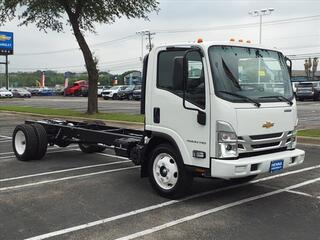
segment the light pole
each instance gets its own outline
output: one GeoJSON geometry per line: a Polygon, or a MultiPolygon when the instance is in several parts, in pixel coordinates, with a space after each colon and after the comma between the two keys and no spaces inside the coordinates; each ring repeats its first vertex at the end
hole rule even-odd
{"type": "Polygon", "coordinates": [[[259,10],[249,11],[249,15],[253,16],[254,17],[259,17],[260,19],[259,38],[259,44],[263,43],[262,42],[262,24],[263,16],[271,15],[271,13],[276,9],[272,8],[267,8],[269,9],[263,9],[259,10]]]}
{"type": "Polygon", "coordinates": [[[152,45],[151,40],[152,40],[151,36],[156,34],[154,33],[152,33],[148,30],[141,30],[143,31],[136,32],[136,34],[141,36],[141,57],[142,71],[140,72],[143,72],[143,65],[144,49],[143,51],[144,45],[144,37],[147,36],[148,46],[149,52],[151,51],[152,47],[152,45]]]}
{"type": "Polygon", "coordinates": [[[147,32],[149,31],[146,30],[141,30],[143,31],[136,32],[136,34],[141,36],[141,59],[140,59],[142,63],[143,59],[143,40],[146,33],[147,32]]]}

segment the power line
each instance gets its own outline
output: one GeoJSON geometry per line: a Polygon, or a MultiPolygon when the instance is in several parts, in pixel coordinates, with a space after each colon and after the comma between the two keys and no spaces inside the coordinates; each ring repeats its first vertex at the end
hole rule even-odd
{"type": "MultiPolygon", "coordinates": [[[[159,30],[155,31],[156,33],[163,34],[180,33],[193,32],[210,31],[221,30],[225,30],[239,28],[248,28],[255,27],[260,24],[258,23],[249,23],[247,24],[224,25],[205,28],[189,29],[166,30],[159,30]]],[[[311,21],[316,20],[320,20],[320,15],[313,15],[311,16],[306,16],[302,17],[290,18],[278,20],[268,21],[264,22],[264,25],[275,25],[289,23],[298,22],[311,21]]]]}
{"type": "Polygon", "coordinates": [[[289,56],[293,56],[291,57],[300,56],[305,56],[316,55],[320,55],[320,52],[316,53],[303,53],[291,55],[286,55],[289,56]]]}
{"type": "MultiPolygon", "coordinates": [[[[165,30],[161,30],[155,31],[155,33],[164,34],[168,33],[169,34],[175,33],[196,32],[206,31],[225,30],[237,28],[248,28],[257,26],[260,23],[249,23],[247,24],[225,25],[206,28],[189,29],[165,30]]],[[[263,24],[265,25],[273,25],[289,23],[297,22],[306,21],[320,20],[320,15],[311,15],[313,16],[308,16],[292,18],[271,21],[267,21],[263,24]]],[[[18,53],[14,55],[16,56],[29,56],[46,55],[63,53],[68,52],[76,51],[80,50],[78,47],[77,48],[73,48],[63,49],[52,51],[48,51],[29,53],[18,53]]],[[[91,45],[91,47],[95,47],[100,46],[111,44],[116,42],[123,41],[127,40],[136,36],[135,34],[131,34],[117,39],[112,40],[94,44],[91,45]]]]}
{"type": "MultiPolygon", "coordinates": [[[[78,47],[76,48],[71,48],[58,50],[52,51],[39,52],[29,53],[18,53],[14,55],[16,56],[30,56],[43,55],[56,54],[60,53],[71,52],[76,51],[81,49],[78,47]]],[[[136,35],[132,34],[121,38],[115,39],[108,41],[103,42],[90,45],[92,46],[90,47],[94,47],[101,46],[109,44],[126,40],[131,38],[135,36],[136,35]]]]}
{"type": "Polygon", "coordinates": [[[280,48],[284,50],[299,49],[314,48],[319,48],[320,46],[320,45],[303,45],[299,46],[293,46],[284,48],[282,47],[280,48]]]}
{"type": "MultiPolygon", "coordinates": [[[[73,65],[65,66],[47,67],[43,67],[45,66],[39,67],[13,67],[10,69],[23,70],[40,70],[38,69],[45,70],[54,70],[59,69],[78,68],[85,68],[85,64],[81,64],[83,65],[73,65]]],[[[133,61],[133,60],[138,61],[139,61],[139,58],[137,57],[134,58],[122,59],[121,60],[111,61],[102,62],[98,63],[98,67],[100,66],[104,66],[108,65],[112,66],[127,64],[133,61]]]]}

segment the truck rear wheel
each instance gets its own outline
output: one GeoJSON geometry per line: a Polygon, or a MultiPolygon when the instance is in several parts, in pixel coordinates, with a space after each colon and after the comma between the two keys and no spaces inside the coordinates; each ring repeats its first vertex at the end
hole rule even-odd
{"type": "Polygon", "coordinates": [[[88,153],[103,152],[106,148],[106,147],[96,144],[89,144],[79,143],[79,147],[83,153],[88,153]]]}
{"type": "Polygon", "coordinates": [[[34,130],[38,140],[38,146],[36,151],[35,152],[34,159],[37,160],[41,160],[45,155],[47,151],[48,142],[47,135],[45,128],[42,125],[38,124],[33,124],[30,126],[32,126],[34,130]]]}
{"type": "Polygon", "coordinates": [[[31,125],[23,124],[17,126],[16,127],[13,133],[12,143],[14,152],[18,160],[23,161],[28,161],[34,159],[36,155],[38,143],[38,139],[34,129],[31,125]]]}
{"type": "Polygon", "coordinates": [[[162,196],[169,198],[176,198],[182,196],[188,189],[191,185],[193,178],[191,174],[186,171],[184,164],[180,155],[171,145],[167,144],[160,144],[152,151],[151,156],[148,167],[149,176],[149,180],[153,188],[162,196]]]}

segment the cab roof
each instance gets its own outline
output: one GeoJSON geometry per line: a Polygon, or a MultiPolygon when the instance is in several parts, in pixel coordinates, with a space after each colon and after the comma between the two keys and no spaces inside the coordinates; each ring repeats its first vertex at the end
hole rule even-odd
{"type": "Polygon", "coordinates": [[[204,41],[200,43],[194,42],[185,42],[170,44],[163,44],[158,46],[161,47],[182,47],[199,46],[199,47],[207,49],[208,48],[211,46],[227,46],[244,47],[260,49],[276,51],[281,52],[281,50],[275,47],[273,47],[257,44],[243,42],[233,41],[204,41]]]}

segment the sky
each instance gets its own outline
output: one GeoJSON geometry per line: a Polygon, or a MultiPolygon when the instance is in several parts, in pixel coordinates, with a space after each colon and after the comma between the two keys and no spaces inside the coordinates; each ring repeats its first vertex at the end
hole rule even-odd
{"type": "MultiPolygon", "coordinates": [[[[112,24],[96,25],[96,33],[85,33],[86,38],[94,54],[99,60],[99,70],[114,73],[121,73],[127,70],[140,69],[141,45],[141,37],[135,33],[142,30],[148,30],[156,33],[153,37],[153,44],[157,44],[180,42],[189,42],[201,37],[206,41],[227,41],[232,37],[239,39],[250,40],[254,43],[258,43],[259,33],[259,18],[248,15],[249,11],[267,8],[275,8],[274,12],[270,15],[263,17],[262,34],[262,43],[267,46],[276,47],[281,50],[287,55],[293,55],[311,53],[316,53],[320,55],[320,0],[314,0],[180,0],[159,0],[160,12],[149,14],[149,22],[142,19],[131,19],[121,18],[112,24]]],[[[69,26],[65,27],[64,33],[49,32],[47,33],[41,32],[33,25],[18,27],[19,20],[15,20],[0,27],[0,31],[9,31],[14,32],[15,46],[14,55],[9,57],[9,72],[15,72],[20,71],[53,70],[61,72],[70,71],[78,72],[85,71],[83,57],[69,26]]],[[[302,60],[294,62],[294,69],[304,69],[302,60]]],[[[0,64],[0,72],[4,72],[4,66],[0,64]]],[[[145,44],[143,53],[147,52],[145,44]]],[[[4,59],[0,55],[0,61],[4,59]]]]}

